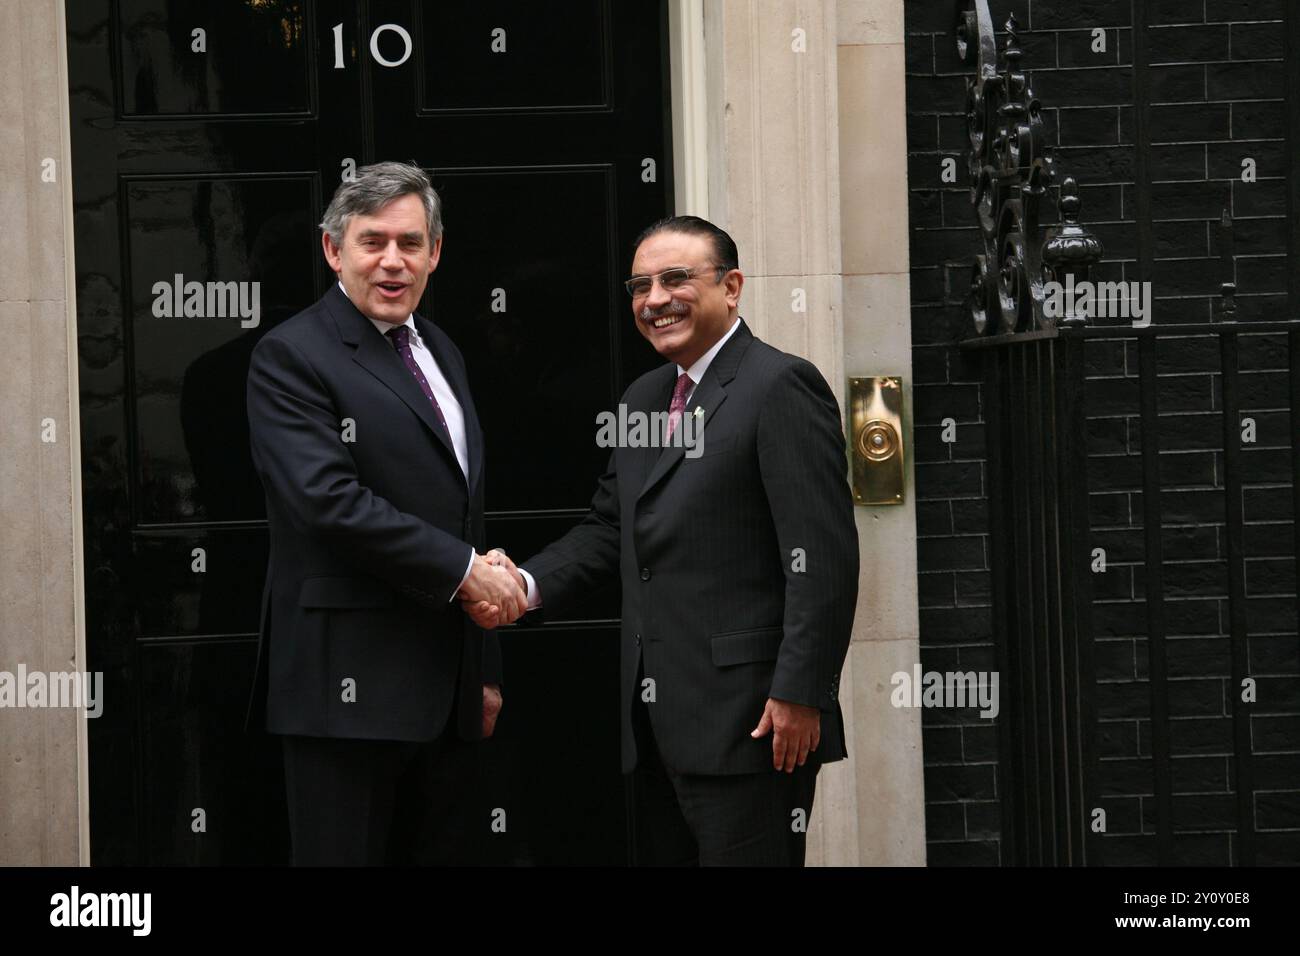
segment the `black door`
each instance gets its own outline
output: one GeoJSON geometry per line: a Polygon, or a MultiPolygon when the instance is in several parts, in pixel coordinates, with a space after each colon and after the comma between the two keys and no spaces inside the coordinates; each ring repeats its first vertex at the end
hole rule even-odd
{"type": "MultiPolygon", "coordinates": [[[[521,2],[302,0],[82,0],[68,4],[89,664],[106,675],[105,713],[90,724],[91,844],[94,864],[284,862],[289,852],[278,741],[242,733],[266,555],[265,508],[250,458],[243,395],[249,353],[264,331],[314,301],[333,280],[322,259],[316,225],[337,182],[356,166],[380,159],[414,160],[431,172],[444,200],[445,249],[422,306],[463,349],[488,443],[486,468],[490,542],[523,559],[582,515],[606,456],[595,444],[595,413],[614,404],[628,380],[659,361],[633,328],[622,288],[632,236],[671,207],[665,5],[581,0],[559,5],[521,2]],[[165,290],[187,283],[258,282],[258,315],[166,316],[165,290]]],[[[481,749],[480,788],[464,825],[474,857],[492,863],[625,863],[626,809],[618,759],[616,591],[594,598],[581,619],[503,633],[507,701],[495,739],[481,749]]]]}

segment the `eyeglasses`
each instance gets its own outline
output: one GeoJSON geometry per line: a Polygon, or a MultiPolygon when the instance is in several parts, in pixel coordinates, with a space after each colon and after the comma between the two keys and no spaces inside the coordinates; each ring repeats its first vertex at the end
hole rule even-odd
{"type": "Polygon", "coordinates": [[[711,266],[698,269],[678,268],[670,269],[653,276],[637,276],[626,280],[624,285],[632,299],[642,298],[651,292],[654,280],[657,279],[664,290],[670,293],[682,288],[688,280],[705,274],[710,270],[716,273],[716,281],[720,281],[727,271],[723,266],[711,266]]]}

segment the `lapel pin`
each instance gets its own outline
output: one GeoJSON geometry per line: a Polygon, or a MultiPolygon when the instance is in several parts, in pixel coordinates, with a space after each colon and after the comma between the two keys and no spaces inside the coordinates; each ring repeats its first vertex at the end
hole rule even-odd
{"type": "Polygon", "coordinates": [[[704,412],[703,407],[697,406],[693,413],[694,417],[698,418],[704,416],[704,412]]]}

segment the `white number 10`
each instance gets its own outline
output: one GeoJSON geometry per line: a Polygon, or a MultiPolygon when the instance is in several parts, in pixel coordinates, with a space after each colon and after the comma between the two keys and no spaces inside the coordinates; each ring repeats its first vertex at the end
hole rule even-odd
{"type": "MultiPolygon", "coordinates": [[[[400,66],[410,58],[413,48],[412,39],[408,31],[398,24],[385,23],[376,27],[370,36],[370,54],[380,65],[390,68],[400,66]],[[398,60],[386,60],[379,51],[378,44],[379,38],[383,32],[390,30],[400,35],[404,45],[404,52],[398,60]]],[[[343,34],[343,24],[339,23],[332,28],[334,39],[334,69],[344,69],[343,34]]]]}

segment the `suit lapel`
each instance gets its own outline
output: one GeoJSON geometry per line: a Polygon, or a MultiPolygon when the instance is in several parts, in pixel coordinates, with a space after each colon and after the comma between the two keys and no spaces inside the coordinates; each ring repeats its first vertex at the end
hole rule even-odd
{"type": "MultiPolygon", "coordinates": [[[[714,358],[686,405],[683,416],[697,415],[696,435],[704,438],[704,448],[707,449],[707,439],[704,435],[708,423],[727,398],[726,386],[734,379],[742,357],[753,337],[742,319],[740,326],[714,358]]],[[[670,445],[661,451],[650,470],[638,495],[638,499],[668,475],[685,456],[685,447],[681,445],[670,445]]],[[[672,366],[674,382],[676,378],[676,366],[672,366]]],[[[657,411],[667,406],[666,401],[657,411]]],[[[685,428],[680,422],[677,429],[685,428]]]]}
{"type": "MultiPolygon", "coordinates": [[[[395,393],[420,419],[429,431],[456,460],[450,437],[439,421],[432,405],[396,351],[361,312],[351,302],[336,284],[326,296],[327,307],[335,321],[343,340],[355,347],[353,359],[395,393]]],[[[461,471],[457,462],[456,471],[461,471]]]]}
{"type": "MultiPolygon", "coordinates": [[[[649,413],[668,409],[676,376],[676,365],[665,365],[659,372],[660,378],[651,389],[644,408],[628,409],[649,413]]],[[[644,488],[652,470],[663,455],[660,446],[647,446],[631,448],[628,452],[636,463],[637,469],[630,487],[644,488]]]]}
{"type": "MultiPolygon", "coordinates": [[[[686,406],[683,417],[696,414],[696,409],[702,409],[702,415],[698,416],[694,434],[698,437],[718,407],[726,400],[727,394],[717,379],[711,364],[686,406]]],[[[661,450],[638,495],[638,499],[643,496],[661,480],[667,476],[685,456],[685,445],[671,444],[661,450]]],[[[680,431],[686,427],[682,422],[677,427],[680,431]]]]}

